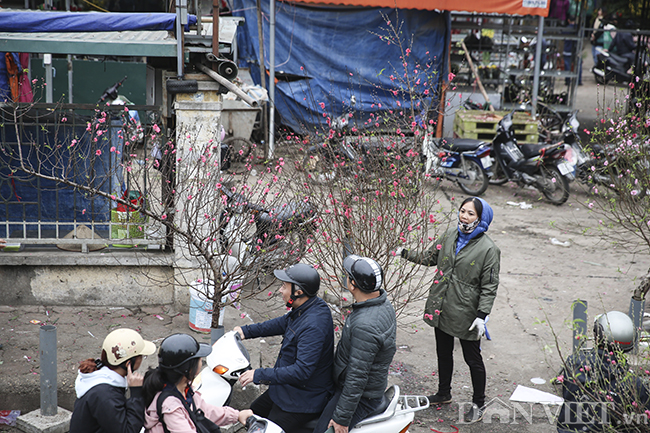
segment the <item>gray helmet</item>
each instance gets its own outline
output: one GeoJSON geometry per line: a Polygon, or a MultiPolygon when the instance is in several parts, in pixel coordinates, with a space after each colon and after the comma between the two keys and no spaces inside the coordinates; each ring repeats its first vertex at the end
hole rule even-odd
{"type": "Polygon", "coordinates": [[[594,325],[594,335],[597,345],[602,345],[611,350],[620,350],[626,352],[632,349],[635,335],[635,329],[631,318],[626,314],[619,311],[611,311],[607,313],[599,315],[595,318],[594,325]]]}

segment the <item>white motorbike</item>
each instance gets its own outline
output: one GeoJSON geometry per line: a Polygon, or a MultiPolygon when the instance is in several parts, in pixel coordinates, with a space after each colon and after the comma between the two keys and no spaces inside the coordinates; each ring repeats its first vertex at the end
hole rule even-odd
{"type": "MultiPolygon", "coordinates": [[[[230,398],[234,384],[242,373],[250,369],[250,356],[238,333],[232,331],[225,334],[214,343],[212,352],[206,359],[206,366],[201,373],[200,390],[204,401],[214,405],[224,405],[230,398]]],[[[368,418],[363,420],[352,429],[351,433],[406,433],[414,419],[414,413],[429,408],[429,402],[426,396],[401,395],[398,385],[393,385],[386,390],[381,406],[368,418]]],[[[265,422],[271,422],[262,418],[265,422]]]]}

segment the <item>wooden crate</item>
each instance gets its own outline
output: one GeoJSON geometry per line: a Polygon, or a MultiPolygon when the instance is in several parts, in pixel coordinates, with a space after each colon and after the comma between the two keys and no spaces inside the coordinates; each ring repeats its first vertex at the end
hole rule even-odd
{"type": "MultiPolygon", "coordinates": [[[[458,137],[478,139],[491,141],[494,137],[496,133],[498,123],[509,111],[498,111],[492,112],[480,110],[458,110],[454,120],[454,136],[458,137]]],[[[538,143],[538,122],[527,113],[523,112],[515,112],[513,118],[513,128],[516,140],[520,143],[538,143]]]]}

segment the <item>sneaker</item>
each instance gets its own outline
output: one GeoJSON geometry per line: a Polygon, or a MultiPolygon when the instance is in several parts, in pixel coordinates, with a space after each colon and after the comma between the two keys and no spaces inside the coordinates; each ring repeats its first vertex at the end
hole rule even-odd
{"type": "Polygon", "coordinates": [[[475,423],[482,420],[484,416],[484,408],[480,408],[477,404],[473,404],[469,411],[465,414],[465,422],[468,423],[475,423]]]}
{"type": "Polygon", "coordinates": [[[451,395],[445,395],[435,394],[427,397],[431,405],[435,404],[438,405],[443,404],[447,404],[451,403],[452,400],[451,395]]]}

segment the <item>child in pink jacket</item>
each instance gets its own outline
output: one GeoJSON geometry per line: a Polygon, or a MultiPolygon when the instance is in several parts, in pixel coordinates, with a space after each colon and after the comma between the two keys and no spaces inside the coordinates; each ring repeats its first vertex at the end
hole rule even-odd
{"type": "Polygon", "coordinates": [[[201,370],[202,358],[210,354],[212,347],[206,344],[199,344],[192,336],[185,334],[175,334],[166,338],[161,344],[159,351],[159,366],[155,369],[149,370],[145,376],[143,390],[147,408],[145,412],[145,429],[147,433],[192,433],[197,431],[196,427],[188,408],[194,412],[200,408],[204,413],[205,417],[219,426],[233,424],[238,421],[244,425],[247,418],[253,414],[251,410],[238,411],[230,407],[222,407],[214,406],[204,402],[200,394],[192,390],[192,381],[201,370]],[[162,393],[165,397],[160,409],[162,420],[158,417],[158,400],[162,393]]]}

